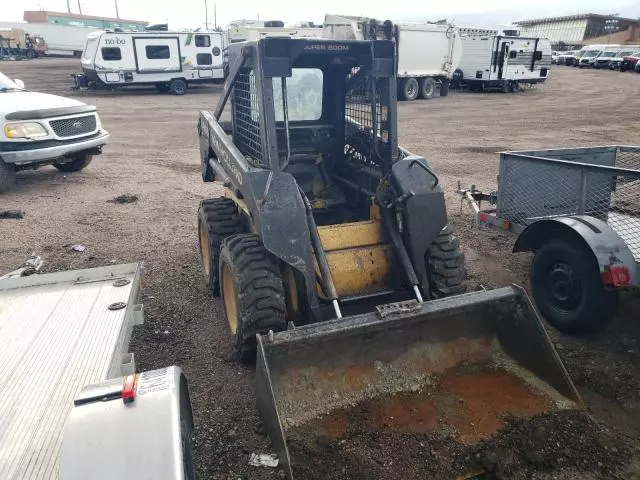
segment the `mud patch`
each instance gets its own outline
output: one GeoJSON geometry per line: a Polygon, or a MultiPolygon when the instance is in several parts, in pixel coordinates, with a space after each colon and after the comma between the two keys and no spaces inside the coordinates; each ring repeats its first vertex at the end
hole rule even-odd
{"type": "Polygon", "coordinates": [[[3,211],[0,211],[0,219],[23,219],[24,215],[25,214],[21,211],[17,210],[7,210],[3,211]]]}
{"type": "Polygon", "coordinates": [[[110,203],[123,204],[125,204],[134,203],[138,201],[138,196],[136,195],[128,194],[124,194],[107,201],[110,203]]]}

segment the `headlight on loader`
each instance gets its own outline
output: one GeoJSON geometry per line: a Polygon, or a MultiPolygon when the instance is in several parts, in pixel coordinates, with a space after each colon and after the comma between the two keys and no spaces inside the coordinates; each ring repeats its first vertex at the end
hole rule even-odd
{"type": "Polygon", "coordinates": [[[7,138],[13,139],[22,138],[31,139],[35,138],[46,137],[48,134],[47,130],[39,123],[34,122],[32,123],[24,123],[8,124],[4,126],[4,133],[7,138]]]}

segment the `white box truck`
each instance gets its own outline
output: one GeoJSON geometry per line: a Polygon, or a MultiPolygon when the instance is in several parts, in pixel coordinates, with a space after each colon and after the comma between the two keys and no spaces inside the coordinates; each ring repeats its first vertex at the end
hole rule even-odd
{"type": "Polygon", "coordinates": [[[327,14],[325,18],[324,37],[336,40],[348,40],[383,39],[394,40],[396,44],[398,95],[401,100],[413,100],[417,98],[431,99],[439,86],[441,96],[447,96],[450,82],[462,56],[461,36],[457,28],[448,24],[421,24],[403,23],[395,24],[388,20],[383,22],[363,17],[353,17],[327,14]]]}
{"type": "Polygon", "coordinates": [[[467,86],[473,91],[486,90],[517,91],[522,84],[536,84],[545,82],[549,75],[551,64],[551,45],[548,39],[540,38],[494,35],[471,35],[462,37],[462,59],[454,83],[467,86]]]}

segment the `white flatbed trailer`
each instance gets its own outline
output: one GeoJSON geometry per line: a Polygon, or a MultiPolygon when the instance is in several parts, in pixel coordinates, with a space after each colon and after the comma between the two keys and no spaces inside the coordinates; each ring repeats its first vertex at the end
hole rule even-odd
{"type": "MultiPolygon", "coordinates": [[[[135,472],[138,467],[157,478],[149,464],[160,454],[166,461],[155,463],[165,469],[162,478],[186,478],[181,474],[171,475],[170,471],[181,472],[184,461],[180,448],[167,449],[157,448],[161,440],[167,445],[180,445],[180,389],[186,389],[186,381],[161,381],[158,388],[155,374],[156,389],[151,392],[145,374],[135,375],[135,358],[128,350],[133,326],[143,323],[143,308],[137,302],[140,285],[140,264],[126,264],[106,267],[29,276],[0,278],[0,436],[0,479],[27,479],[115,478],[109,464],[135,472]],[[137,425],[136,431],[123,435],[111,428],[124,420],[137,425]],[[153,449],[137,436],[148,435],[156,439],[153,449]],[[136,460],[122,453],[132,451],[132,444],[136,445],[136,460]],[[125,399],[126,379],[130,379],[130,398],[125,399]],[[154,432],[153,424],[160,414],[164,420],[155,422],[163,428],[154,432]],[[93,465],[96,469],[88,474],[86,465],[93,465]],[[61,446],[67,453],[60,461],[61,446]],[[148,394],[136,401],[136,395],[148,394]],[[178,468],[166,464],[173,461],[178,468]]],[[[161,378],[183,378],[179,368],[171,367],[161,372],[161,378]]]]}

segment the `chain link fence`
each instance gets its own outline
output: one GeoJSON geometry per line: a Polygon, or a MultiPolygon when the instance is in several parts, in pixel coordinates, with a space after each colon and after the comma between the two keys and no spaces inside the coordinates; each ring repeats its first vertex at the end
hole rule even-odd
{"type": "Polygon", "coordinates": [[[611,146],[607,147],[502,153],[501,157],[499,183],[500,191],[496,213],[499,217],[520,225],[526,225],[540,219],[559,216],[588,215],[604,221],[620,236],[630,249],[636,261],[640,263],[640,147],[611,146]]]}

